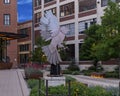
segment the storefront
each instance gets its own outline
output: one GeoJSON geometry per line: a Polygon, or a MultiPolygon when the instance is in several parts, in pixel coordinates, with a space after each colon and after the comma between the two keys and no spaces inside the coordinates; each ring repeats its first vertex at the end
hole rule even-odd
{"type": "Polygon", "coordinates": [[[5,32],[0,32],[0,62],[7,62],[5,63],[9,62],[9,57],[7,55],[7,47],[9,44],[10,40],[13,40],[27,37],[27,35],[25,34],[20,34],[5,32]]]}

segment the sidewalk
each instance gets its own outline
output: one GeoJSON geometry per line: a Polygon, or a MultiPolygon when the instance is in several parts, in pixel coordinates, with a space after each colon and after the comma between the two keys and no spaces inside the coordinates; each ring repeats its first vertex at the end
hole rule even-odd
{"type": "Polygon", "coordinates": [[[118,80],[109,79],[101,78],[94,78],[89,76],[77,75],[68,75],[74,78],[78,81],[84,83],[89,85],[87,86],[96,86],[97,85],[105,87],[119,87],[119,82],[120,80],[116,79],[118,80]]]}
{"type": "Polygon", "coordinates": [[[0,70],[0,96],[29,96],[29,88],[28,90],[27,85],[23,78],[22,73],[20,69],[13,69],[9,70],[0,70]]]}

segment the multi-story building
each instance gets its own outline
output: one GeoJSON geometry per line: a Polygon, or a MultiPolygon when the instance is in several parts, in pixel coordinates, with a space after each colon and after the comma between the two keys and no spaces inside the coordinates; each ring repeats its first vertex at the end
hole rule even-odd
{"type": "Polygon", "coordinates": [[[29,61],[30,57],[29,59],[30,55],[30,54],[32,50],[32,43],[31,45],[32,41],[31,42],[32,38],[31,35],[32,37],[32,21],[30,20],[31,21],[27,21],[22,23],[18,23],[18,28],[17,26],[18,32],[17,30],[18,34],[26,34],[29,36],[25,38],[18,39],[18,61],[19,67],[21,64],[21,66],[29,62],[30,60],[29,61]]]}
{"type": "MultiPolygon", "coordinates": [[[[17,33],[17,0],[0,0],[0,32],[13,33],[17,33]]],[[[13,66],[16,66],[17,62],[17,40],[13,40],[11,41],[9,41],[11,42],[7,41],[8,43],[7,48],[7,52],[6,50],[7,56],[9,59],[9,61],[13,63],[13,66]]],[[[3,59],[5,59],[1,57],[1,61],[3,59]]],[[[9,34],[6,34],[7,37],[9,34]]],[[[12,37],[12,34],[11,35],[12,37]]]]}
{"type": "MultiPolygon", "coordinates": [[[[33,0],[34,6],[34,30],[35,34],[39,34],[40,30],[39,28],[39,24],[41,16],[44,16],[44,12],[48,10],[52,10],[53,14],[56,15],[60,23],[60,26],[65,26],[69,28],[69,32],[66,35],[65,42],[66,44],[69,48],[69,57],[66,58],[75,58],[76,62],[79,62],[80,60],[79,56],[80,52],[81,45],[84,41],[85,36],[84,31],[91,25],[95,23],[101,24],[101,16],[103,16],[104,11],[103,11],[107,4],[108,0],[33,0]]],[[[115,1],[120,1],[118,0],[112,0],[115,1]]],[[[34,35],[37,36],[39,35],[34,35]]]]}
{"type": "Polygon", "coordinates": [[[86,29],[92,24],[97,22],[97,5],[96,0],[34,0],[34,21],[35,25],[34,29],[35,33],[41,32],[39,30],[39,23],[41,16],[44,16],[44,12],[48,10],[52,10],[53,14],[56,15],[60,23],[60,26],[64,26],[68,27],[70,31],[67,33],[66,37],[65,42],[69,48],[70,53],[69,55],[70,57],[68,58],[75,58],[76,61],[79,61],[79,51],[81,44],[82,44],[85,37],[84,30],[86,29]]]}

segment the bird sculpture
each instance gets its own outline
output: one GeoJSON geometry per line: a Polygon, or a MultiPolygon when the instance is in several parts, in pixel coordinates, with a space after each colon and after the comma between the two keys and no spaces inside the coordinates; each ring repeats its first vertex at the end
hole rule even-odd
{"type": "Polygon", "coordinates": [[[54,15],[53,14],[51,10],[48,11],[47,10],[42,18],[41,16],[40,23],[40,30],[41,36],[45,41],[49,41],[50,39],[50,44],[47,45],[42,47],[42,51],[43,51],[47,58],[47,61],[51,64],[55,64],[55,65],[62,61],[60,55],[58,51],[58,48],[64,47],[63,44],[62,44],[66,34],[69,30],[67,30],[69,29],[63,26],[64,27],[60,27],[57,17],[54,15]]]}

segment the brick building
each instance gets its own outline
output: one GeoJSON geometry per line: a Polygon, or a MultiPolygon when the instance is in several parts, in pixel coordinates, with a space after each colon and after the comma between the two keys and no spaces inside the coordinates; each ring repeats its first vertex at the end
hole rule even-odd
{"type": "Polygon", "coordinates": [[[30,20],[31,21],[27,21],[22,23],[18,23],[18,25],[17,30],[18,34],[26,34],[29,36],[25,38],[18,39],[18,45],[17,43],[18,47],[18,64],[23,65],[29,62],[30,53],[32,48],[32,40],[31,42],[32,38],[31,35],[32,37],[32,21],[30,20]]]}
{"type": "MultiPolygon", "coordinates": [[[[0,0],[0,32],[17,33],[17,0],[0,0]]],[[[10,62],[14,63],[13,64],[13,67],[15,67],[17,63],[17,40],[15,40],[9,41],[8,39],[7,44],[8,42],[7,47],[7,52],[6,50],[7,55],[8,59],[9,57],[10,62]]],[[[4,59],[3,57],[2,59],[4,59]]]]}

